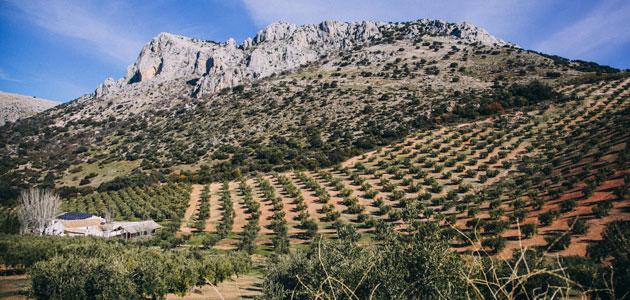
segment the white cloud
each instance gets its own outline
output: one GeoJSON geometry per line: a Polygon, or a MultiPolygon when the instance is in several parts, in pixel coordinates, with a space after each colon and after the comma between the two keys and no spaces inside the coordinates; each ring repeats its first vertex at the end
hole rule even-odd
{"type": "Polygon", "coordinates": [[[600,5],[589,14],[578,21],[563,28],[546,39],[537,44],[534,48],[537,50],[548,53],[555,53],[564,56],[575,58],[593,60],[599,59],[612,49],[626,45],[630,42],[630,22],[628,16],[630,16],[630,2],[623,0],[602,2],[600,5]]]}
{"type": "Polygon", "coordinates": [[[79,1],[29,1],[14,0],[10,2],[22,13],[17,17],[22,17],[48,31],[61,36],[80,40],[82,45],[89,45],[88,51],[93,51],[105,55],[108,59],[118,63],[128,63],[136,57],[144,42],[135,36],[131,30],[117,25],[116,12],[120,3],[112,3],[98,7],[89,7],[87,2],[79,1]]]}
{"type": "Polygon", "coordinates": [[[3,69],[0,69],[0,80],[15,82],[21,82],[23,81],[14,78],[6,74],[3,69]]]}

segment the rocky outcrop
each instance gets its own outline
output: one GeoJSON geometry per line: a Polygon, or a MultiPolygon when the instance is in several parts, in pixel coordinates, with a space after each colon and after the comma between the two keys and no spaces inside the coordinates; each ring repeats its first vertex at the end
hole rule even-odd
{"type": "Polygon", "coordinates": [[[477,42],[488,45],[503,45],[507,43],[468,23],[449,23],[438,20],[420,20],[406,23],[389,23],[365,21],[344,23],[336,21],[327,21],[317,24],[298,26],[284,22],[274,23],[259,32],[253,39],[249,38],[239,45],[232,39],[224,43],[218,43],[164,33],[160,34],[144,46],[136,62],[127,68],[126,77],[115,81],[110,78],[97,88],[91,97],[110,97],[135,85],[149,84],[153,85],[176,79],[188,83],[190,95],[199,97],[215,93],[223,88],[230,87],[292,69],[317,60],[326,55],[390,39],[395,33],[407,39],[415,39],[426,35],[437,36],[451,36],[469,44],[477,42]]]}
{"type": "Polygon", "coordinates": [[[13,122],[19,119],[28,117],[60,104],[59,102],[58,102],[16,94],[0,92],[0,126],[3,126],[7,122],[13,122]]]}

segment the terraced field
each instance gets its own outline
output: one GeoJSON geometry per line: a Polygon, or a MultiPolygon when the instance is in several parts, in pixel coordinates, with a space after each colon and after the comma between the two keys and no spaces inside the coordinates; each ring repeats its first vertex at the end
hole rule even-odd
{"type": "Polygon", "coordinates": [[[332,237],[349,228],[361,243],[371,243],[375,232],[391,226],[400,231],[405,231],[426,220],[437,220],[452,236],[452,247],[461,252],[482,248],[506,258],[516,246],[550,247],[562,254],[585,254],[588,242],[599,239],[605,225],[611,221],[630,218],[629,186],[630,139],[626,129],[630,127],[630,80],[621,81],[565,86],[559,91],[576,99],[556,105],[540,105],[538,109],[527,113],[515,112],[456,126],[446,126],[408,136],[403,142],[355,157],[331,169],[265,174],[237,181],[194,186],[190,189],[179,186],[147,190],[148,196],[168,193],[192,196],[186,211],[172,202],[170,210],[163,199],[152,206],[140,196],[146,193],[139,188],[121,191],[138,199],[127,209],[116,200],[119,195],[92,195],[71,200],[68,207],[77,208],[85,207],[98,213],[105,209],[93,199],[103,199],[118,205],[116,211],[118,218],[136,218],[172,212],[184,220],[179,231],[190,236],[191,245],[202,244],[219,249],[246,249],[251,252],[276,250],[285,253],[290,245],[304,244],[317,233],[332,237]]]}
{"type": "Polygon", "coordinates": [[[361,241],[369,242],[370,234],[384,224],[389,224],[400,230],[405,230],[414,223],[429,219],[440,221],[444,228],[453,231],[453,245],[459,252],[484,247],[497,250],[502,257],[510,254],[509,249],[522,245],[546,246],[565,233],[572,241],[565,247],[557,247],[561,254],[584,254],[588,242],[598,239],[605,224],[617,219],[630,219],[628,196],[629,175],[628,164],[630,149],[629,136],[625,129],[630,121],[629,80],[593,85],[567,86],[560,91],[579,99],[558,105],[542,106],[536,112],[509,114],[468,124],[444,127],[410,136],[404,142],[356,157],[332,169],[265,174],[239,182],[229,182],[226,189],[219,184],[209,184],[211,214],[203,231],[214,231],[224,220],[221,195],[228,192],[234,208],[232,233],[238,233],[219,242],[218,246],[235,247],[253,215],[259,215],[258,225],[260,229],[254,243],[261,247],[273,246],[272,238],[284,229],[292,244],[303,244],[312,234],[307,229],[311,223],[317,224],[317,233],[334,236],[340,224],[352,224],[363,237],[361,241]],[[250,191],[249,201],[260,205],[247,205],[243,188],[250,191]]]}

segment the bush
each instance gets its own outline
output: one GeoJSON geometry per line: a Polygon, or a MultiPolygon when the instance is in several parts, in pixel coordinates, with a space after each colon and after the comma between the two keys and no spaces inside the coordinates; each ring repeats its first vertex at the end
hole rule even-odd
{"type": "MultiPolygon", "coordinates": [[[[42,261],[34,265],[30,272],[33,295],[36,299],[102,299],[128,299],[137,297],[136,286],[120,259],[106,261],[101,258],[71,255],[67,257],[57,256],[48,261],[42,261]]],[[[156,282],[156,290],[162,290],[160,294],[165,294],[166,288],[163,282],[156,282]]]]}
{"type": "Polygon", "coordinates": [[[594,214],[597,218],[601,218],[608,215],[613,206],[611,201],[603,201],[599,202],[598,202],[596,206],[592,208],[592,210],[594,214]]]}
{"type": "Polygon", "coordinates": [[[547,246],[549,251],[558,251],[563,250],[569,247],[571,243],[571,236],[567,233],[563,234],[555,234],[548,236],[544,238],[548,245],[547,246]]]}
{"type": "Polygon", "coordinates": [[[573,234],[576,234],[580,235],[584,234],[588,231],[589,227],[589,225],[587,225],[586,220],[581,218],[576,218],[574,219],[569,221],[569,225],[573,234]]]}
{"type": "Polygon", "coordinates": [[[318,230],[318,226],[316,222],[312,219],[309,219],[301,223],[301,229],[305,229],[304,236],[306,239],[310,239],[316,236],[318,230]]]}
{"type": "Polygon", "coordinates": [[[435,299],[439,298],[454,299],[465,299],[465,282],[459,274],[463,266],[463,260],[453,252],[447,242],[442,239],[438,224],[427,223],[411,236],[403,237],[392,231],[385,230],[386,234],[382,244],[361,247],[354,243],[342,240],[328,240],[313,244],[310,248],[297,251],[286,257],[282,257],[272,265],[265,276],[262,299],[312,299],[318,296],[322,299],[333,299],[333,295],[339,299],[401,299],[435,299]]]}
{"type": "Polygon", "coordinates": [[[547,226],[550,225],[557,216],[558,214],[558,212],[553,210],[550,210],[546,212],[538,215],[538,219],[543,226],[547,226]]]}
{"type": "Polygon", "coordinates": [[[21,266],[26,268],[32,282],[31,292],[36,299],[143,299],[149,297],[162,300],[168,291],[182,296],[187,293],[192,286],[202,284],[207,281],[216,284],[248,269],[250,260],[248,255],[237,254],[226,256],[199,256],[194,253],[170,250],[166,251],[143,246],[139,243],[127,243],[114,238],[110,240],[78,237],[70,239],[63,237],[41,236],[12,236],[2,235],[0,239],[0,259],[6,267],[21,266]]]}
{"type": "Polygon", "coordinates": [[[571,199],[561,202],[560,206],[563,212],[567,212],[572,211],[577,207],[577,203],[575,200],[571,199]]]}
{"type": "Polygon", "coordinates": [[[614,289],[615,295],[628,295],[630,292],[630,285],[627,284],[630,282],[630,221],[614,221],[607,225],[602,234],[602,240],[590,245],[587,249],[587,255],[592,258],[598,261],[611,258],[612,271],[608,276],[612,277],[612,281],[614,289]]]}
{"type": "Polygon", "coordinates": [[[487,248],[491,249],[493,253],[498,253],[504,250],[506,245],[506,240],[504,237],[500,236],[496,236],[496,237],[487,238],[483,240],[482,240],[481,244],[483,248],[487,248]]]}
{"type": "Polygon", "coordinates": [[[521,226],[521,233],[526,237],[524,238],[529,238],[536,234],[537,234],[537,227],[535,223],[528,223],[521,226]]]}

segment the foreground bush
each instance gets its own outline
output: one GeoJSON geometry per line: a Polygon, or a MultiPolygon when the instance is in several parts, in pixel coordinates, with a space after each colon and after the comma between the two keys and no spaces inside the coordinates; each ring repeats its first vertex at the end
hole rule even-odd
{"type": "Polygon", "coordinates": [[[465,291],[465,283],[460,273],[463,269],[463,262],[451,249],[447,242],[441,238],[437,226],[429,226],[410,236],[399,235],[391,232],[381,245],[360,247],[348,240],[324,241],[320,240],[312,244],[310,249],[298,251],[271,264],[264,282],[264,299],[313,299],[318,295],[323,298],[352,299],[408,299],[421,298],[428,299],[435,298],[462,299],[465,291]]]}
{"type": "Polygon", "coordinates": [[[379,223],[377,234],[382,242],[376,245],[360,246],[348,240],[317,240],[309,249],[301,250],[271,262],[263,284],[264,292],[261,299],[586,299],[621,299],[627,297],[622,279],[627,278],[627,264],[616,263],[615,270],[590,258],[578,257],[567,257],[555,258],[537,250],[525,248],[516,251],[511,259],[498,259],[487,256],[487,253],[475,251],[470,255],[459,255],[454,253],[446,241],[451,238],[452,231],[442,230],[434,223],[426,223],[409,233],[401,234],[379,225],[386,223],[379,223]]]}
{"type": "Polygon", "coordinates": [[[108,240],[97,238],[74,238],[2,235],[0,239],[0,262],[10,267],[25,268],[32,280],[32,296],[36,299],[145,299],[149,297],[153,299],[163,299],[166,294],[170,292],[183,296],[194,286],[210,283],[217,284],[236,274],[241,274],[249,269],[250,261],[248,256],[236,253],[228,256],[207,256],[198,251],[185,251],[171,250],[165,251],[115,239],[108,240]]]}

